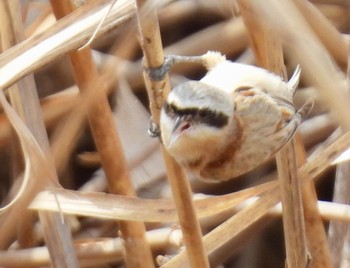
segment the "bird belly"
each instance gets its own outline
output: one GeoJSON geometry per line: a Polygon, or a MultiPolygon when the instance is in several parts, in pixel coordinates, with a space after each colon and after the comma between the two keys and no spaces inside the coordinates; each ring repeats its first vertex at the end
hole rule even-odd
{"type": "Polygon", "coordinates": [[[225,181],[239,176],[252,170],[268,160],[271,156],[276,150],[275,146],[269,142],[271,138],[264,140],[260,138],[259,144],[252,144],[235,148],[229,147],[219,155],[215,161],[207,162],[207,164],[203,166],[199,173],[200,178],[204,180],[211,181],[225,181]]]}

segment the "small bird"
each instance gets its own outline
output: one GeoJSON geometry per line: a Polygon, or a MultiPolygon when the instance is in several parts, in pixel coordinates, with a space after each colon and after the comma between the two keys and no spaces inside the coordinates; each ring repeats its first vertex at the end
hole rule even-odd
{"type": "Polygon", "coordinates": [[[205,60],[208,70],[207,74],[199,81],[188,81],[175,86],[168,96],[161,111],[160,124],[161,138],[164,146],[171,156],[182,166],[204,180],[216,182],[225,181],[250,171],[270,158],[284,146],[291,138],[304,117],[312,107],[313,101],[308,101],[298,111],[293,105],[293,96],[298,85],[300,74],[300,67],[298,66],[290,80],[286,82],[279,76],[258,67],[228,61],[224,56],[217,52],[207,52],[205,60]]]}

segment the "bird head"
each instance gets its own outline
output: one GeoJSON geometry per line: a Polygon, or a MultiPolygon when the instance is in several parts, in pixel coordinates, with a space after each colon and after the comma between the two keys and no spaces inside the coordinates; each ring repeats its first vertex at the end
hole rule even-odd
{"type": "Polygon", "coordinates": [[[188,81],[177,86],[172,90],[164,104],[161,113],[160,125],[163,144],[170,153],[176,158],[195,158],[201,153],[210,147],[214,148],[220,144],[223,140],[233,114],[233,106],[232,99],[229,94],[217,88],[198,81],[188,81]]]}

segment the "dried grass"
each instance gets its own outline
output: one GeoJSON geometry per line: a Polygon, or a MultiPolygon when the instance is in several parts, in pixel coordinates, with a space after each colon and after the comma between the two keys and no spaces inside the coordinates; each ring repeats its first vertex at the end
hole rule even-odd
{"type": "Polygon", "coordinates": [[[268,267],[306,267],[311,260],[311,267],[349,267],[350,221],[348,162],[333,162],[350,147],[347,72],[349,44],[349,6],[346,1],[269,1],[189,1],[149,1],[144,2],[98,0],[79,6],[77,1],[51,1],[56,17],[65,17],[56,22],[50,22],[50,4],[30,2],[20,8],[26,21],[23,27],[14,12],[18,1],[0,1],[1,20],[0,91],[1,112],[0,117],[1,196],[3,207],[0,217],[0,267],[121,267],[125,263],[131,267],[268,267]],[[223,184],[206,184],[186,175],[181,168],[157,143],[146,136],[149,115],[145,108],[149,107],[154,121],[159,122],[159,110],[171,85],[185,80],[184,76],[197,79],[203,75],[203,69],[194,64],[183,64],[175,67],[164,81],[152,81],[142,75],[143,66],[158,67],[163,63],[164,54],[200,55],[209,50],[219,50],[233,60],[245,60],[286,76],[297,62],[302,68],[302,83],[296,94],[297,106],[308,98],[315,98],[315,107],[292,142],[277,155],[277,167],[274,160],[241,177],[223,184]],[[97,30],[91,46],[78,51],[97,30]],[[73,69],[64,58],[69,54],[73,69]],[[281,251],[280,246],[285,240],[285,250],[281,251]],[[46,32],[34,34],[44,27],[46,32]],[[115,107],[112,114],[109,102],[115,107]]]}

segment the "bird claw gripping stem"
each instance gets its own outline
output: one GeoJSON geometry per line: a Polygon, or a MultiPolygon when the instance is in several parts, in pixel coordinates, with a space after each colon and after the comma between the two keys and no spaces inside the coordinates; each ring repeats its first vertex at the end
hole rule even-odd
{"type": "Polygon", "coordinates": [[[155,81],[160,81],[164,79],[167,74],[174,63],[173,58],[170,56],[165,56],[163,64],[159,67],[155,68],[149,67],[144,67],[145,69],[145,71],[150,79],[150,80],[155,81]]]}
{"type": "MultiPolygon", "coordinates": [[[[166,76],[170,70],[173,65],[182,62],[193,62],[203,64],[205,64],[203,56],[189,56],[169,55],[164,56],[164,60],[163,64],[159,67],[155,68],[149,67],[144,67],[144,69],[150,80],[155,81],[159,81],[164,80],[166,76]]],[[[159,126],[155,123],[154,122],[152,118],[150,118],[148,133],[150,137],[155,138],[157,137],[160,138],[160,130],[159,126]]]]}
{"type": "Polygon", "coordinates": [[[159,81],[163,80],[173,65],[182,62],[192,62],[203,63],[203,59],[202,56],[189,56],[169,55],[164,56],[164,60],[163,64],[159,67],[155,68],[149,67],[144,67],[147,74],[150,79],[151,80],[155,81],[159,81]]]}
{"type": "Polygon", "coordinates": [[[151,116],[149,123],[148,134],[151,138],[160,138],[160,130],[159,126],[155,123],[154,122],[151,116]]]}

